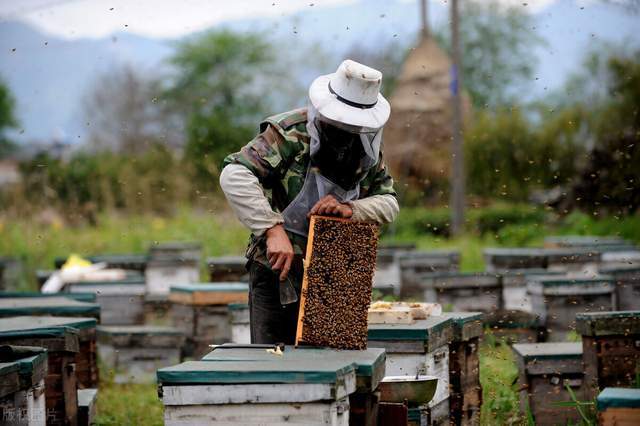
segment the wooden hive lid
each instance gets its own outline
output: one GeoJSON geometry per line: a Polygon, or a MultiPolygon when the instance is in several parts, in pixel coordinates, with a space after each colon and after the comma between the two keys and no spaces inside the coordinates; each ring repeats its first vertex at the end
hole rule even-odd
{"type": "Polygon", "coordinates": [[[607,387],[597,397],[597,405],[598,411],[603,411],[609,408],[629,408],[640,409],[640,389],[634,388],[619,388],[607,387]]]}
{"type": "Polygon", "coordinates": [[[51,318],[55,321],[56,317],[44,317],[18,316],[20,317],[0,318],[0,341],[20,345],[20,342],[36,340],[50,351],[57,351],[78,352],[78,329],[67,325],[59,325],[54,322],[42,321],[43,318],[51,318]]]}
{"type": "Polygon", "coordinates": [[[148,348],[152,347],[159,348],[179,348],[184,342],[185,337],[182,331],[176,328],[171,327],[147,325],[129,325],[115,326],[99,326],[97,329],[97,338],[99,343],[109,345],[120,348],[131,348],[135,347],[148,348]]]}
{"type": "Polygon", "coordinates": [[[453,336],[456,341],[464,341],[483,335],[483,324],[484,314],[480,312],[449,312],[441,314],[444,317],[448,317],[452,319],[453,332],[453,336]]]}
{"type": "Polygon", "coordinates": [[[368,327],[368,341],[382,341],[397,342],[408,341],[421,342],[425,348],[430,348],[429,351],[448,343],[453,337],[453,321],[451,318],[442,316],[432,316],[424,320],[417,320],[411,324],[370,324],[368,327]]]}
{"type": "Polygon", "coordinates": [[[181,284],[171,285],[170,289],[169,300],[173,302],[190,305],[227,305],[230,303],[246,303],[248,299],[248,292],[249,288],[247,283],[237,282],[218,282],[214,283],[205,283],[181,284]]]}
{"type": "Polygon", "coordinates": [[[240,269],[244,270],[245,266],[247,262],[247,258],[243,256],[222,256],[218,257],[211,257],[207,259],[207,263],[210,269],[216,269],[218,268],[223,269],[229,268],[230,269],[240,269]]]}
{"type": "Polygon", "coordinates": [[[512,347],[515,354],[525,360],[525,362],[534,362],[545,359],[581,359],[583,351],[581,342],[551,342],[549,343],[530,343],[514,344],[512,347]]]}
{"type": "MultiPolygon", "coordinates": [[[[51,293],[31,292],[0,291],[0,299],[9,298],[44,298],[59,297],[60,294],[51,293]]],[[[81,302],[94,303],[96,299],[95,293],[64,293],[63,297],[81,302]]]]}
{"type": "Polygon", "coordinates": [[[74,315],[99,316],[100,312],[100,305],[93,303],[81,302],[70,298],[59,296],[53,296],[49,297],[41,297],[35,298],[27,297],[5,298],[0,298],[0,316],[40,315],[50,314],[51,315],[74,315]]]}
{"type": "Polygon", "coordinates": [[[636,335],[640,334],[640,310],[634,311],[620,311],[598,312],[587,312],[576,315],[576,328],[579,333],[584,336],[632,335],[636,335]]]}
{"type": "Polygon", "coordinates": [[[194,384],[260,384],[264,383],[281,384],[317,384],[321,383],[334,384],[345,380],[346,376],[351,375],[355,378],[355,369],[353,363],[327,359],[323,360],[313,360],[262,361],[251,360],[230,362],[226,361],[189,361],[170,367],[159,369],[157,373],[158,383],[163,385],[194,384]]]}
{"type": "Polygon", "coordinates": [[[11,363],[17,365],[21,389],[25,389],[30,388],[39,383],[46,376],[47,370],[47,353],[46,349],[39,347],[5,345],[0,346],[0,362],[5,363],[11,363]]]}
{"type": "Polygon", "coordinates": [[[487,287],[495,287],[500,285],[500,277],[494,273],[484,272],[470,272],[448,271],[442,271],[438,272],[418,273],[419,281],[422,285],[439,289],[452,288],[487,287]]]}

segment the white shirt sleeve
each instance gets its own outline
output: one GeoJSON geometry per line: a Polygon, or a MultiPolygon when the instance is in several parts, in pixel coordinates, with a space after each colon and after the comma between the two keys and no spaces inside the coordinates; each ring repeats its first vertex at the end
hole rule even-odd
{"type": "Polygon", "coordinates": [[[257,177],[245,166],[238,164],[228,164],[222,171],[220,177],[220,185],[232,209],[240,221],[251,230],[251,232],[257,236],[261,235],[267,230],[276,225],[284,222],[283,216],[279,213],[273,211],[266,197],[257,177]]]}
{"type": "Polygon", "coordinates": [[[381,224],[393,222],[397,216],[399,211],[399,206],[396,197],[389,194],[383,195],[375,195],[361,199],[349,202],[353,212],[352,220],[361,221],[373,221],[381,224]]]}

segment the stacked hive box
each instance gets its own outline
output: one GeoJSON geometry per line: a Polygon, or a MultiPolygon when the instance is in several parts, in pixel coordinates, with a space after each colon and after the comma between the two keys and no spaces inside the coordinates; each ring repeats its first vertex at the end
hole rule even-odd
{"type": "Polygon", "coordinates": [[[307,360],[265,361],[191,361],[159,370],[157,376],[164,408],[165,425],[207,424],[213,420],[222,424],[234,423],[246,425],[279,424],[285,423],[293,425],[306,424],[349,425],[349,396],[356,391],[356,368],[352,362],[324,359],[311,362],[307,360]]]}
{"type": "Polygon", "coordinates": [[[34,324],[35,317],[0,318],[0,344],[41,347],[47,349],[47,374],[45,380],[45,394],[47,425],[60,425],[77,424],[77,386],[75,356],[79,349],[78,334],[77,329],[69,327],[51,327],[47,325],[38,326],[34,324]]]}
{"type": "Polygon", "coordinates": [[[547,266],[546,257],[543,249],[533,248],[488,248],[483,251],[487,271],[501,273],[513,270],[532,269],[546,269],[547,266]]]}
{"type": "Polygon", "coordinates": [[[114,379],[116,383],[144,383],[153,382],[156,370],[179,362],[181,347],[184,342],[184,336],[179,330],[169,327],[143,326],[100,326],[98,330],[98,350],[104,366],[114,373],[114,379]]]}
{"type": "Polygon", "coordinates": [[[553,249],[544,249],[546,260],[546,267],[551,270],[566,271],[582,271],[586,269],[594,270],[601,259],[602,252],[595,248],[557,248],[553,249]]]}
{"type": "Polygon", "coordinates": [[[150,248],[150,253],[145,272],[145,276],[147,287],[147,293],[154,294],[168,294],[170,289],[170,285],[174,283],[195,283],[199,281],[199,267],[202,249],[200,243],[164,243],[155,245],[150,248]]]}
{"type": "Polygon", "coordinates": [[[604,426],[634,426],[640,424],[640,389],[616,388],[606,388],[597,396],[598,424],[604,426]]]}
{"type": "Polygon", "coordinates": [[[628,267],[633,266],[637,267],[640,266],[640,250],[634,249],[635,250],[622,251],[606,252],[602,253],[601,260],[601,266],[606,267],[628,267]]]}
{"type": "Polygon", "coordinates": [[[501,282],[503,294],[503,309],[511,311],[516,311],[533,312],[531,301],[527,292],[526,284],[529,279],[534,276],[549,275],[560,275],[564,273],[560,271],[550,271],[546,269],[538,268],[532,268],[528,269],[516,269],[502,272],[499,274],[501,282]]]}
{"type": "Polygon", "coordinates": [[[152,325],[165,326],[171,325],[171,315],[170,317],[171,304],[168,294],[152,293],[147,293],[144,297],[143,307],[144,313],[144,324],[152,325]]]}
{"type": "Polygon", "coordinates": [[[633,245],[630,241],[614,236],[550,236],[544,238],[544,246],[547,248],[584,248],[591,249],[596,248],[603,251],[626,250],[633,247],[633,245]]]}
{"type": "Polygon", "coordinates": [[[171,292],[169,296],[171,303],[171,315],[174,326],[183,332],[187,340],[184,350],[184,356],[199,358],[208,352],[210,344],[218,344],[228,342],[231,338],[228,303],[246,303],[248,298],[248,285],[244,283],[200,283],[198,284],[184,284],[171,286],[171,292]]]}
{"type": "Polygon", "coordinates": [[[42,425],[46,422],[45,383],[45,378],[47,374],[47,355],[44,349],[31,347],[9,346],[0,346],[0,419],[1,424],[32,425],[42,425]]]}
{"type": "Polygon", "coordinates": [[[242,256],[225,256],[221,257],[214,257],[207,259],[207,263],[209,272],[209,278],[211,282],[248,282],[248,273],[246,269],[247,258],[242,256]]]}
{"type": "Polygon", "coordinates": [[[438,377],[438,384],[434,398],[429,402],[427,411],[429,424],[442,425],[449,423],[449,351],[448,344],[453,338],[453,321],[447,317],[430,317],[425,320],[418,320],[411,324],[370,324],[368,332],[368,347],[384,348],[386,352],[386,375],[393,376],[404,376],[429,375],[438,377]]]}
{"type": "Polygon", "coordinates": [[[52,296],[48,297],[32,297],[0,298],[0,317],[25,316],[41,316],[91,317],[99,320],[101,312],[99,305],[92,303],[82,302],[65,297],[59,296],[52,296]]]}
{"type": "Polygon", "coordinates": [[[336,350],[321,348],[286,348],[281,356],[273,355],[258,345],[242,348],[235,348],[231,346],[222,345],[203,357],[203,361],[258,361],[262,362],[269,361],[277,363],[286,363],[290,361],[305,361],[311,365],[329,360],[355,364],[356,370],[356,387],[355,392],[349,396],[349,407],[350,414],[349,423],[355,425],[376,425],[376,415],[378,399],[376,390],[385,373],[385,353],[383,349],[371,348],[362,351],[336,350]]]}
{"type": "Polygon", "coordinates": [[[401,271],[399,261],[400,256],[404,254],[413,252],[416,249],[414,244],[401,245],[386,245],[378,247],[376,259],[376,268],[373,283],[373,288],[385,295],[399,295],[401,283],[401,271]]]}
{"type": "Polygon", "coordinates": [[[606,267],[600,267],[599,272],[612,277],[615,283],[616,291],[617,310],[636,310],[640,309],[640,264],[636,265],[627,265],[622,266],[606,267]]]}
{"type": "Polygon", "coordinates": [[[406,287],[410,287],[415,280],[415,276],[425,274],[441,272],[454,272],[459,270],[460,256],[459,252],[455,251],[434,250],[432,251],[415,251],[402,253],[398,254],[397,259],[401,277],[400,287],[399,291],[401,295],[407,294],[406,287]]]}
{"type": "Polygon", "coordinates": [[[519,310],[498,310],[487,314],[484,319],[487,327],[495,338],[509,344],[514,343],[535,343],[546,339],[546,331],[540,320],[539,316],[533,313],[519,310]]]}
{"type": "Polygon", "coordinates": [[[250,322],[249,308],[247,303],[232,303],[228,305],[231,333],[231,342],[238,344],[247,344],[251,343],[250,322]]]}
{"type": "Polygon", "coordinates": [[[144,276],[132,274],[123,280],[105,281],[86,281],[69,283],[65,285],[65,291],[71,293],[92,293],[96,295],[96,303],[101,307],[101,319],[100,323],[103,325],[123,325],[142,324],[144,320],[144,306],[145,284],[144,276]]]}
{"type": "Polygon", "coordinates": [[[502,305],[502,290],[499,277],[494,274],[484,273],[440,272],[432,273],[414,274],[409,284],[403,285],[403,297],[413,297],[429,302],[438,303],[444,307],[448,307],[460,311],[480,311],[487,312],[499,309],[502,305]]]}
{"type": "Polygon", "coordinates": [[[513,344],[513,350],[516,356],[519,370],[520,398],[520,408],[522,413],[530,409],[536,423],[543,425],[577,423],[580,419],[580,415],[574,407],[559,406],[555,403],[571,401],[571,396],[566,387],[570,387],[580,402],[587,399],[582,358],[582,347],[580,343],[564,343],[513,344]]]}
{"type": "Polygon", "coordinates": [[[456,312],[443,314],[443,316],[451,318],[453,322],[453,339],[449,346],[450,411],[452,423],[456,425],[478,425],[480,421],[480,413],[482,398],[482,392],[479,373],[479,350],[480,340],[483,334],[483,313],[474,312],[456,312]]]}
{"type": "Polygon", "coordinates": [[[614,310],[616,305],[615,296],[615,290],[612,278],[607,276],[588,277],[580,276],[575,277],[567,276],[533,276],[527,284],[527,290],[530,295],[534,312],[539,313],[541,322],[545,325],[549,340],[558,341],[566,340],[567,334],[575,329],[575,318],[578,313],[585,312],[610,311],[614,310]]]}
{"type": "Polygon", "coordinates": [[[617,311],[618,312],[583,313],[576,316],[577,330],[582,336],[585,370],[589,394],[589,399],[594,399],[602,388],[609,387],[631,387],[635,386],[640,360],[640,311],[617,311]]]}

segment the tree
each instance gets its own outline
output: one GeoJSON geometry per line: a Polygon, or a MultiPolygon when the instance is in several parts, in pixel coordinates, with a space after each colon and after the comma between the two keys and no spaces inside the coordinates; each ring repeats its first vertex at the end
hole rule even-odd
{"type": "Polygon", "coordinates": [[[225,30],[211,32],[182,43],[171,60],[176,69],[176,74],[166,94],[167,98],[183,111],[187,138],[185,157],[195,168],[196,178],[209,189],[213,186],[214,179],[218,175],[221,161],[227,154],[236,151],[253,137],[260,119],[265,116],[273,96],[277,96],[277,90],[273,90],[272,84],[276,79],[292,80],[279,69],[276,53],[262,34],[238,34],[225,30]]]}
{"type": "Polygon", "coordinates": [[[17,127],[17,121],[14,114],[15,105],[15,101],[7,85],[0,81],[0,159],[6,157],[14,148],[14,144],[5,134],[6,130],[17,127]]]}
{"type": "Polygon", "coordinates": [[[173,113],[168,108],[165,101],[161,98],[162,90],[160,78],[144,76],[129,65],[126,65],[99,76],[84,100],[84,108],[87,125],[89,129],[89,141],[92,148],[98,151],[110,151],[128,154],[137,154],[146,151],[151,145],[162,144],[176,148],[181,145],[181,131],[173,113]]]}
{"type": "MultiPolygon", "coordinates": [[[[486,1],[470,1],[462,2],[460,17],[460,33],[462,56],[463,83],[475,106],[483,108],[492,108],[508,106],[514,103],[523,85],[532,79],[536,64],[535,47],[543,42],[532,29],[534,25],[531,16],[513,6],[506,6],[494,0],[486,1]]],[[[451,46],[448,27],[441,27],[435,32],[435,37],[447,51],[451,53],[451,46]]]]}

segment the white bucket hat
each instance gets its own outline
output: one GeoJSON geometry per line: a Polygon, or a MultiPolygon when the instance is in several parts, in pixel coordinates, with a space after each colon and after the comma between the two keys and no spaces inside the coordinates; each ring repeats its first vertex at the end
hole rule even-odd
{"type": "Polygon", "coordinates": [[[380,93],[382,72],[351,60],[345,60],[340,65],[335,73],[321,76],[315,79],[311,85],[309,91],[310,101],[320,115],[329,120],[352,126],[376,130],[382,128],[390,116],[390,106],[388,102],[380,93]]]}

